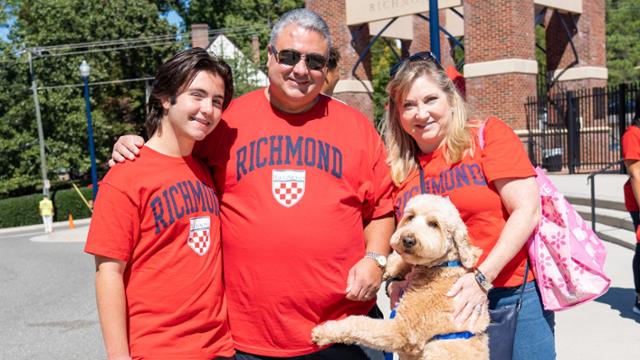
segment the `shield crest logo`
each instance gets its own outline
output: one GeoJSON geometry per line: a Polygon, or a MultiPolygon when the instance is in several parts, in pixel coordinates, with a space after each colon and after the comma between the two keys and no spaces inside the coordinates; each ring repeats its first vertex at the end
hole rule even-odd
{"type": "Polygon", "coordinates": [[[305,178],[306,174],[305,170],[272,170],[272,193],[276,201],[284,207],[291,207],[300,201],[304,194],[305,190],[305,178]]]}
{"type": "Polygon", "coordinates": [[[187,243],[192,250],[198,255],[201,256],[205,255],[208,251],[210,246],[210,216],[204,216],[202,217],[190,218],[190,228],[189,237],[187,243]]]}

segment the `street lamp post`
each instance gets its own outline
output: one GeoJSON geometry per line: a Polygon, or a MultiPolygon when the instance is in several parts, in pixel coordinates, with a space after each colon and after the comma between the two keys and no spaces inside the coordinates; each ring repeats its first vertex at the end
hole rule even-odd
{"type": "Polygon", "coordinates": [[[29,71],[34,102],[35,111],[38,135],[40,156],[41,173],[43,181],[43,195],[49,196],[49,187],[50,189],[49,181],[47,177],[47,165],[46,160],[44,136],[39,104],[35,72],[33,69],[32,54],[31,49],[28,53],[29,71]]]}
{"type": "Polygon", "coordinates": [[[90,72],[90,67],[84,59],[79,67],[80,73],[84,83],[84,95],[86,108],[87,124],[88,138],[90,155],[91,163],[91,172],[93,191],[93,200],[95,201],[98,191],[97,176],[95,155],[92,122],[90,102],[88,80],[90,72]]]}

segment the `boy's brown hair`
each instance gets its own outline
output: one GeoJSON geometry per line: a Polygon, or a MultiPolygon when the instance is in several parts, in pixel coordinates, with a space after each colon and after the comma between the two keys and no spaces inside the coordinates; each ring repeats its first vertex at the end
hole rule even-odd
{"type": "Polygon", "coordinates": [[[161,129],[161,120],[164,114],[164,109],[162,105],[162,100],[169,97],[171,104],[175,104],[177,96],[185,89],[186,89],[200,71],[207,71],[220,77],[224,83],[224,97],[222,109],[226,109],[232,99],[234,90],[233,86],[232,71],[229,65],[222,59],[211,55],[205,50],[201,48],[192,48],[178,53],[159,67],[153,82],[152,89],[147,105],[147,115],[145,123],[147,134],[150,138],[157,130],[161,129]]]}

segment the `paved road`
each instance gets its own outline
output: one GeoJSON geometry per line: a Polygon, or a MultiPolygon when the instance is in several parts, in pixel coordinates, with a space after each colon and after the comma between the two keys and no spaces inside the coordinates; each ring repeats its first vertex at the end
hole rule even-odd
{"type": "MultiPolygon", "coordinates": [[[[41,233],[38,231],[30,230],[20,235],[0,234],[0,282],[2,286],[0,293],[0,360],[25,359],[76,359],[81,360],[105,358],[96,310],[93,280],[93,260],[90,256],[82,254],[83,242],[65,243],[53,243],[33,242],[28,239],[41,233]]],[[[82,228],[73,231],[81,232],[82,228]]]]}
{"type": "MultiPolygon", "coordinates": [[[[0,359],[103,359],[104,355],[95,305],[93,281],[93,261],[91,257],[82,253],[83,242],[69,242],[83,237],[86,226],[80,226],[73,231],[57,231],[56,236],[61,242],[54,243],[44,241],[37,230],[28,230],[20,235],[0,233],[0,282],[3,286],[0,296],[0,359]],[[34,242],[30,238],[41,241],[34,242]]],[[[640,359],[640,317],[631,312],[633,293],[632,276],[630,266],[632,254],[630,250],[607,243],[608,255],[606,270],[613,282],[609,292],[597,300],[568,311],[556,313],[558,359],[565,360],[616,359],[640,359]]],[[[388,312],[388,301],[382,294],[379,298],[379,306],[388,312]]]]}

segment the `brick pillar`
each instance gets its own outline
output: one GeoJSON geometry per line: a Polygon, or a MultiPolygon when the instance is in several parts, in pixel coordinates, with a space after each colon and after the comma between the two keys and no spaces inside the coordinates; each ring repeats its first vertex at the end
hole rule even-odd
{"type": "Polygon", "coordinates": [[[206,49],[209,44],[208,31],[209,28],[207,24],[191,24],[191,44],[192,48],[200,47],[201,48],[206,49]]]}
{"type": "Polygon", "coordinates": [[[485,117],[492,114],[501,118],[515,129],[525,129],[526,125],[525,103],[528,96],[536,95],[536,84],[537,64],[535,57],[534,0],[465,0],[464,4],[465,62],[464,72],[466,83],[466,97],[478,116],[485,117]]]}
{"type": "Polygon", "coordinates": [[[334,91],[334,96],[364,113],[369,119],[373,121],[373,104],[370,94],[366,91],[372,91],[370,80],[371,76],[370,55],[368,55],[358,67],[356,73],[357,78],[352,75],[352,70],[360,55],[364,50],[370,38],[367,24],[348,27],[346,23],[346,9],[344,0],[329,1],[323,0],[305,0],[306,7],[322,16],[329,26],[333,41],[333,45],[337,48],[341,55],[339,66],[340,72],[340,79],[334,91]]]}
{"type": "Polygon", "coordinates": [[[558,87],[562,89],[571,90],[582,88],[603,87],[607,85],[606,53],[605,0],[591,0],[582,2],[582,14],[563,13],[549,9],[550,14],[547,18],[546,35],[547,61],[547,70],[553,78],[566,69],[558,79],[558,87]],[[573,42],[577,53],[577,60],[572,48],[569,39],[573,42]],[[569,30],[569,35],[563,26],[562,20],[569,30]]]}
{"type": "MultiPolygon", "coordinates": [[[[430,38],[430,23],[418,15],[413,15],[413,30],[414,38],[409,48],[410,54],[422,51],[431,51],[430,38]]],[[[440,31],[440,42],[441,62],[444,68],[454,64],[451,56],[450,55],[450,45],[446,34],[440,31]]],[[[446,9],[444,9],[439,11],[439,23],[441,27],[446,27],[446,18],[445,13],[446,9]]],[[[430,19],[429,12],[422,13],[430,19]]]]}
{"type": "MultiPolygon", "coordinates": [[[[430,32],[429,23],[422,18],[417,15],[413,15],[413,39],[410,44],[409,50],[410,54],[422,51],[430,50],[430,32]]],[[[428,16],[427,12],[422,14],[428,16]]]]}

